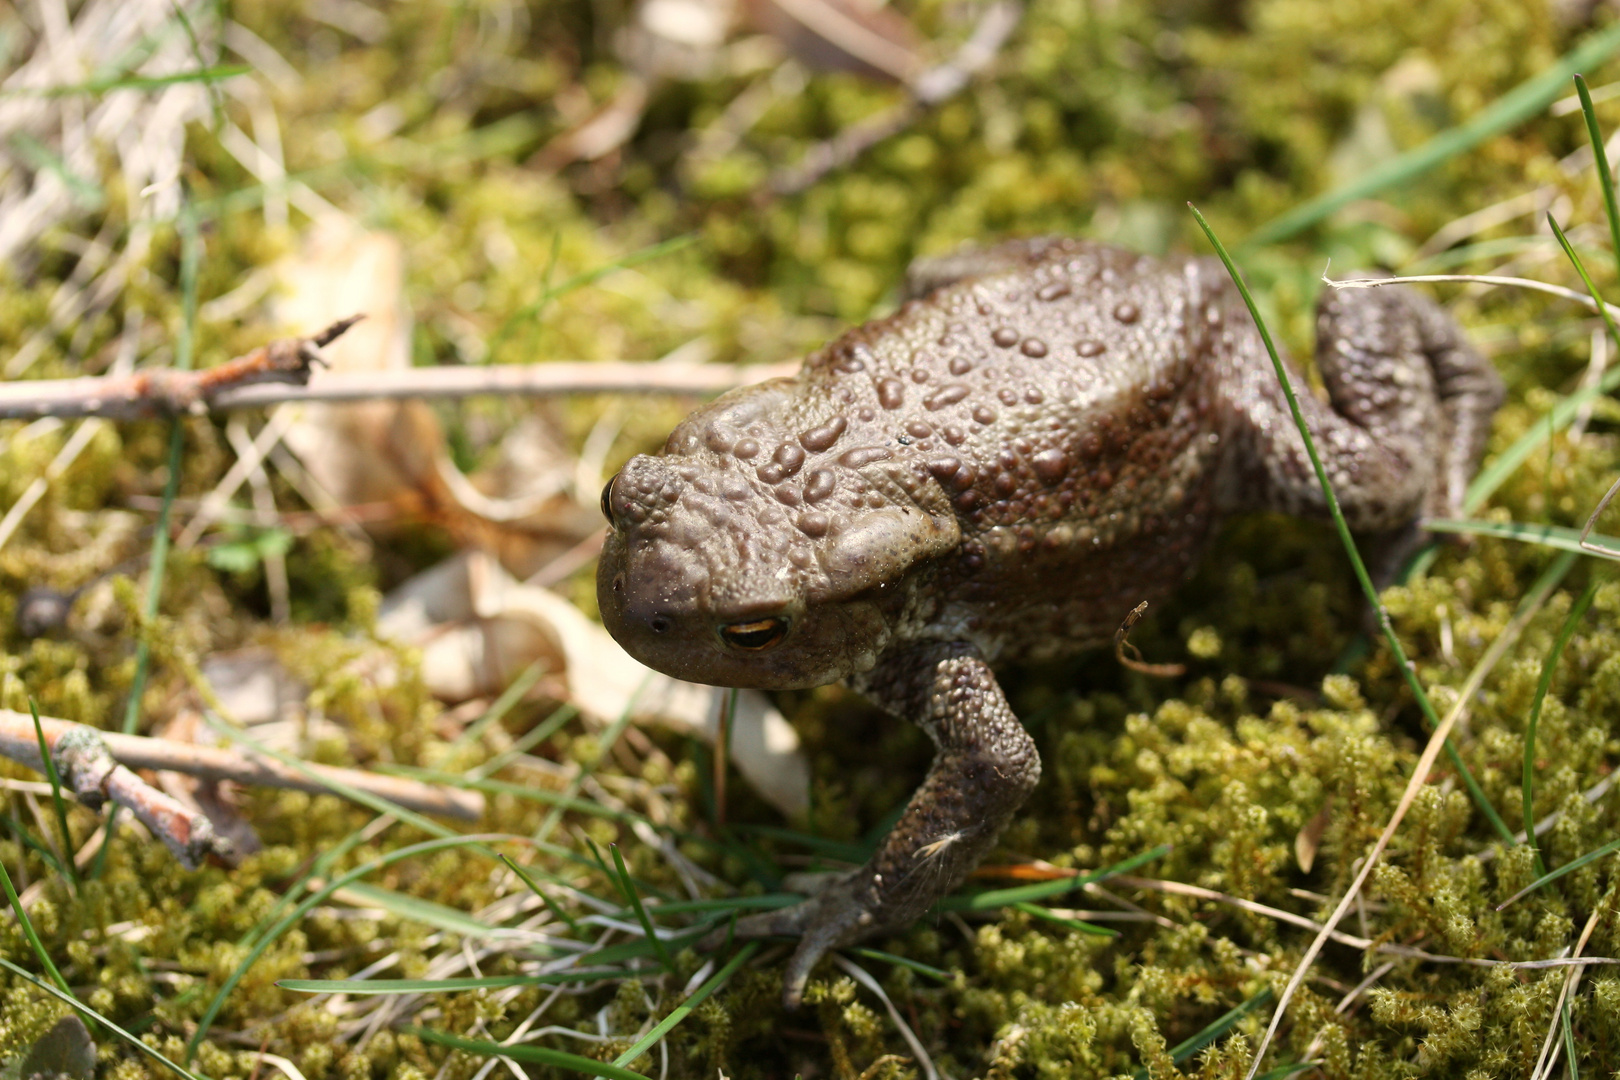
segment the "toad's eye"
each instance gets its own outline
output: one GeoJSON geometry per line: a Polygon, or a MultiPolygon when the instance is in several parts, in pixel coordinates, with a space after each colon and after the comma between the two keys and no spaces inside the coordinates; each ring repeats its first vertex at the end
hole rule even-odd
{"type": "Polygon", "coordinates": [[[617,476],[607,482],[602,491],[600,501],[601,512],[611,528],[616,528],[617,524],[613,513],[611,497],[613,486],[617,479],[617,476]]]}
{"type": "Polygon", "coordinates": [[[773,647],[781,642],[786,635],[789,623],[785,617],[770,617],[753,621],[724,625],[720,631],[722,638],[733,647],[749,651],[762,651],[773,647]]]}

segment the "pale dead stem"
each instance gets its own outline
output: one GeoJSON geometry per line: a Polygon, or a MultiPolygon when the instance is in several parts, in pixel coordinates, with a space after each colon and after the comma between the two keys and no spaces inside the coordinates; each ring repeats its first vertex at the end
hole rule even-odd
{"type": "MultiPolygon", "coordinates": [[[[1459,274],[1416,275],[1384,278],[1356,278],[1340,280],[1329,279],[1325,269],[1321,279],[1329,287],[1336,289],[1374,288],[1413,283],[1466,283],[1521,288],[1553,295],[1581,305],[1595,312],[1599,310],[1597,303],[1586,293],[1534,279],[1508,276],[1459,274]]],[[[1620,318],[1620,306],[1604,304],[1610,314],[1620,318]]]]}
{"type": "Polygon", "coordinates": [[[164,72],[215,61],[217,53],[212,7],[190,0],[90,0],[73,8],[59,1],[37,5],[42,31],[26,59],[0,83],[0,143],[10,147],[28,138],[50,147],[59,167],[28,167],[21,154],[0,155],[0,261],[25,268],[53,243],[52,229],[81,225],[113,197],[99,182],[108,159],[115,159],[125,206],[106,214],[98,235],[59,242],[75,245],[76,265],[51,295],[42,324],[3,365],[6,378],[19,376],[41,357],[54,337],[72,332],[70,351],[78,353],[87,347],[98,319],[141,274],[160,222],[173,218],[178,208],[187,127],[207,116],[210,91],[200,83],[178,83],[148,92],[40,97],[39,90],[80,84],[94,72],[122,70],[129,57],[149,48],[143,67],[164,72]],[[195,45],[186,35],[158,30],[186,8],[198,36],[195,45]]]}
{"type": "MultiPolygon", "coordinates": [[[[1566,975],[1557,1001],[1552,1011],[1552,1019],[1535,1067],[1532,1071],[1530,1079],[1550,1078],[1559,1053],[1558,1046],[1555,1040],[1566,1001],[1572,997],[1579,983],[1584,967],[1576,966],[1566,975]],[[1544,1061],[1546,1066],[1545,1072],[1541,1072],[1544,1061]]],[[[1579,958],[1595,929],[1603,910],[1601,904],[1590,916],[1572,952],[1572,958],[1579,958]]],[[[1572,1074],[1576,1063],[1571,1061],[1572,1074]]]]}
{"type": "Polygon", "coordinates": [[[35,419],[45,417],[99,417],[121,420],[149,419],[207,412],[220,394],[270,382],[304,385],[316,367],[325,363],[319,349],[337,339],[365,316],[356,315],[337,321],[309,337],[279,339],[214,367],[198,370],[151,368],[125,375],[54,380],[30,380],[0,384],[0,419],[35,419]]]}
{"type": "MultiPolygon", "coordinates": [[[[207,819],[151,787],[134,774],[131,769],[167,770],[206,779],[299,790],[317,794],[332,792],[329,782],[369,792],[414,810],[472,822],[482,816],[484,801],[479,793],[453,790],[403,778],[329,766],[309,765],[310,776],[274,761],[184,742],[101,731],[57,718],[41,717],[40,724],[47,745],[67,787],[93,805],[98,794],[134,811],[190,867],[209,855],[227,856],[225,849],[217,848],[207,819]]],[[[0,755],[33,768],[43,768],[33,719],[28,715],[0,708],[0,755]]]]}
{"type": "MultiPolygon", "coordinates": [[[[1336,927],[1360,895],[1362,888],[1427,779],[1453,728],[1467,712],[1468,704],[1484,683],[1485,679],[1516,641],[1525,628],[1546,602],[1558,582],[1549,579],[1527,598],[1522,608],[1497,637],[1469,675],[1450,710],[1429,738],[1393,814],[1347,890],[1304,954],[1281,995],[1246,1077],[1253,1080],[1292,999],[1328,939],[1336,934],[1336,927]]],[[[1518,967],[1551,966],[1577,961],[1540,961],[1513,964],[1518,967]]],[[[1426,957],[1433,960],[1496,966],[1503,962],[1454,959],[1446,961],[1439,957],[1426,957]]]]}
{"type": "Polygon", "coordinates": [[[877,996],[885,1007],[891,1019],[912,1051],[915,1060],[928,1080],[939,1080],[940,1075],[931,1058],[889,997],[872,975],[842,955],[835,954],[833,958],[836,964],[856,981],[877,996]]]}
{"type": "MultiPolygon", "coordinates": [[[[1588,803],[1594,803],[1608,793],[1620,776],[1620,772],[1612,772],[1596,784],[1581,793],[1581,798],[1588,803]]],[[[1560,809],[1553,812],[1536,822],[1534,830],[1536,836],[1542,836],[1554,826],[1564,815],[1564,811],[1560,809]]],[[[1528,839],[1522,831],[1515,835],[1516,842],[1523,843],[1528,839]]],[[[1480,854],[1483,860],[1493,856],[1494,848],[1480,854]]]]}
{"type": "MultiPolygon", "coordinates": [[[[1261,916],[1307,929],[1323,931],[1335,942],[1359,949],[1416,961],[1488,968],[1499,967],[1523,970],[1620,964],[1620,958],[1559,958],[1529,961],[1512,961],[1452,956],[1345,933],[1295,913],[1198,886],[1171,881],[1121,875],[1109,879],[1119,885],[1151,890],[1229,905],[1261,916]]],[[[1349,1002],[1370,983],[1365,983],[1346,997],[1349,1002]]]]}
{"type": "MultiPolygon", "coordinates": [[[[101,422],[91,419],[80,425],[68,439],[48,466],[43,475],[35,477],[0,520],[0,547],[4,547],[23,520],[44,495],[52,484],[64,474],[100,430],[101,422]]],[[[132,370],[144,319],[140,309],[133,309],[126,317],[117,355],[111,369],[112,377],[122,377],[132,370]]],[[[45,422],[55,423],[54,419],[45,422]]]]}
{"type": "MultiPolygon", "coordinates": [[[[106,377],[0,383],[0,419],[87,417],[134,419],[193,412],[245,409],[291,402],[350,402],[366,400],[451,399],[480,395],[546,396],[585,393],[708,395],[795,372],[798,363],[735,366],[704,363],[554,363],[517,367],[458,367],[313,374],[323,348],[354,323],[346,319],[311,337],[278,340],[219,366],[194,372],[163,370],[126,374],[129,365],[122,356],[114,375],[106,377]]],[[[262,467],[267,456],[314,505],[340,510],[335,499],[321,499],[281,451],[281,439],[293,420],[282,412],[250,439],[243,427],[226,428],[239,459],[209,495],[176,543],[182,550],[194,544],[209,525],[230,514],[229,501],[245,482],[253,488],[257,517],[273,519],[273,505],[262,467]]],[[[0,523],[0,547],[95,434],[96,424],[87,422],[69,440],[41,477],[37,477],[0,523]]],[[[537,576],[552,584],[594,557],[601,537],[593,534],[537,576]]],[[[270,566],[272,604],[279,616],[288,609],[285,570],[270,566]]],[[[131,361],[140,320],[125,337],[131,361]]]]}
{"type": "Polygon", "coordinates": [[[797,372],[797,361],[770,365],[662,364],[635,362],[557,362],[520,366],[410,368],[384,371],[328,372],[311,378],[307,385],[263,381],[268,373],[244,369],[239,379],[218,366],[193,373],[146,372],[124,379],[88,378],[0,383],[0,419],[97,416],[118,419],[143,419],[193,411],[229,411],[287,403],[346,402],[413,399],[452,399],[482,395],[549,396],[586,393],[708,395],[797,372]]]}

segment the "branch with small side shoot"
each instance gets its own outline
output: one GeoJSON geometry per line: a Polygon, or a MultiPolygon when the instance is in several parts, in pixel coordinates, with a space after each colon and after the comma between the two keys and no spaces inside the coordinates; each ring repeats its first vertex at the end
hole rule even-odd
{"type": "Polygon", "coordinates": [[[93,810],[109,800],[130,810],[190,868],[207,861],[229,862],[233,858],[228,843],[216,834],[207,818],[147,784],[132,769],[168,770],[204,779],[321,793],[336,793],[345,786],[376,795],[411,810],[472,822],[483,816],[484,800],[478,792],[460,791],[403,778],[332,766],[308,765],[298,770],[278,762],[184,742],[108,732],[56,718],[41,717],[37,731],[32,716],[0,708],[0,756],[43,771],[39,745],[41,734],[65,787],[93,810]]]}
{"type": "Polygon", "coordinates": [[[484,395],[538,397],[585,393],[707,395],[794,373],[798,363],[756,365],[626,362],[562,362],[515,366],[457,366],[313,373],[320,349],[354,322],[346,319],[312,338],[281,339],[247,355],[202,371],[152,370],[130,376],[0,383],[0,419],[100,417],[117,420],[139,420],[186,414],[258,408],[294,402],[327,403],[414,399],[452,399],[484,395]]]}
{"type": "Polygon", "coordinates": [[[208,412],[221,395],[254,386],[277,385],[304,386],[317,366],[325,363],[319,350],[342,335],[364,316],[356,315],[337,321],[313,336],[275,340],[249,353],[204,370],[150,369],[127,375],[56,380],[23,381],[0,384],[0,419],[33,419],[49,416],[61,418],[98,417],[119,420],[155,419],[208,412]]]}

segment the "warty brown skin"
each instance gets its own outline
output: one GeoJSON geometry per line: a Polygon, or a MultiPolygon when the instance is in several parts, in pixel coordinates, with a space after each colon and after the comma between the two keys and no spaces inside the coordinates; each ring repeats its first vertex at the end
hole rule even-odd
{"type": "MultiPolygon", "coordinates": [[[[602,494],[612,527],[599,565],[598,592],[604,625],[636,659],[677,678],[722,685],[788,690],[843,680],[893,713],[921,724],[939,748],[927,778],[871,862],[796,907],[739,920],[736,936],[801,935],[783,993],[796,1006],[811,968],[828,950],[905,927],[969,875],[1039,778],[1038,753],[1007,705],[990,667],[1001,660],[1048,657],[1105,642],[1136,604],[1163,596],[1186,576],[1221,516],[1257,509],[1323,517],[1324,499],[1254,325],[1217,261],[1152,258],[1086,241],[1048,237],[967,251],[912,267],[906,303],[893,315],[853,330],[807,359],[799,376],[732,392],[693,414],[671,434],[661,455],[634,457],[602,494]]],[[[1302,393],[1303,410],[1352,530],[1385,538],[1409,534],[1419,514],[1457,511],[1502,395],[1500,380],[1435,303],[1400,287],[1325,293],[1318,308],[1318,362],[1332,406],[1302,393]]]]}

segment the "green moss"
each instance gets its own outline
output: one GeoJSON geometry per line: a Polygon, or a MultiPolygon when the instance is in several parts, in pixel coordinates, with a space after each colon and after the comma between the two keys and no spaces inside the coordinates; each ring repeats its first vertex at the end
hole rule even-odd
{"type": "MultiPolygon", "coordinates": [[[[1181,206],[1195,199],[1230,242],[1341,178],[1433,136],[1541,68],[1576,39],[1540,3],[1360,0],[1033,4],[990,77],[796,197],[755,202],[762,180],[822,139],[898,104],[898,91],[841,75],[812,76],[802,93],[771,95],[757,124],[708,157],[684,152],[760,81],[743,67],[700,82],[657,86],[636,135],[616,153],[549,174],[531,156],[627,83],[608,43],[615,13],[572,0],[528,10],[483,1],[392,10],[374,42],[334,29],[297,5],[262,3],[232,13],[304,74],[273,94],[289,168],[328,199],[404,240],[419,362],[655,359],[700,339],[718,361],[784,360],[885,306],[911,257],[1008,233],[1081,232],[1150,250],[1197,250],[1181,206]],[[548,287],[680,232],[697,243],[542,304],[548,287]]],[[[1046,776],[998,855],[1090,870],[1168,842],[1173,850],[1139,872],[1317,919],[1332,905],[1393,810],[1425,737],[1403,682],[1381,644],[1340,668],[1361,627],[1361,606],[1334,540],[1317,527],[1263,518],[1231,523],[1188,588],[1132,635],[1148,660],[1189,666],[1177,681],[1123,672],[1105,655],[1006,679],[1039,743],[1046,776]]],[[[476,763],[535,720],[525,705],[484,746],[449,749],[442,717],[403,655],[390,682],[360,675],[380,590],[445,553],[445,535],[412,525],[371,549],[330,530],[300,537],[288,555],[295,626],[267,630],[260,579],[222,576],[194,552],[174,557],[157,620],[143,621],[137,576],[87,591],[67,632],[26,642],[13,626],[17,594],[35,584],[70,590],[143,550],[167,459],[167,424],[103,425],[0,550],[0,703],[114,728],[121,721],[138,635],[157,658],[142,716],[170,715],[198,658],[247,644],[267,645],[306,685],[329,727],[299,751],[325,763],[476,763]]],[[[1012,911],[928,921],[883,948],[948,972],[946,982],[863,959],[942,1070],[958,1076],[1242,1076],[1264,1024],[1262,1008],[1211,1049],[1173,1066],[1167,1050],[1266,988],[1277,994],[1310,935],[1267,914],[1189,895],[1116,887],[1145,916],[1106,940],[1012,911]]],[[[175,1057],[257,927],[313,858],[336,849],[372,816],[332,797],[254,790],[241,801],[266,847],[236,869],[187,871],[127,827],[112,841],[103,875],[74,889],[12,835],[0,841],[54,959],[89,1002],[175,1057]]],[[[1528,1076],[1566,973],[1395,960],[1355,1007],[1334,1008],[1382,957],[1332,945],[1290,1009],[1279,1050],[1318,1058],[1322,1077],[1528,1076]]],[[[1369,887],[1369,934],[1471,960],[1544,957],[1569,947],[1620,886],[1607,859],[1496,912],[1537,874],[1528,848],[1501,846],[1444,765],[1418,798],[1369,887]]],[[[385,1027],[366,1043],[277,978],[350,974],[392,953],[390,975],[421,976],[459,944],[395,916],[317,909],[269,948],[228,999],[196,1064],[221,1080],[253,1074],[260,1043],[314,1079],[470,1077],[481,1064],[385,1027]]],[[[1445,222],[1545,183],[1568,221],[1600,221],[1594,185],[1558,165],[1584,138],[1576,119],[1540,119],[1376,201],[1349,207],[1291,245],[1245,257],[1277,330],[1304,356],[1320,268],[1402,263],[1445,222]]],[[[818,970],[804,1014],[780,1012],[781,955],[763,953],[671,1034],[671,1075],[905,1075],[908,1049],[879,1000],[830,967],[818,970]]],[[[147,322],[143,357],[165,363],[180,323],[177,235],[163,227],[104,310],[42,332],[89,234],[124,235],[129,203],[112,175],[102,218],[58,227],[27,266],[0,268],[0,357],[42,334],[30,376],[102,370],[136,309],[147,322]]],[[[1619,584],[1607,584],[1563,656],[1539,725],[1534,817],[1561,813],[1539,849],[1556,866],[1608,842],[1620,826],[1612,800],[1584,798],[1620,756],[1619,584]]],[[[1421,678],[1446,707],[1552,555],[1531,545],[1477,539],[1385,597],[1421,678]]],[[[931,753],[926,739],[834,690],[784,696],[816,765],[811,829],[822,839],[859,842],[908,795],[931,753]]],[[[1492,349],[1513,394],[1492,435],[1495,453],[1531,429],[1585,368],[1588,329],[1540,299],[1499,291],[1455,296],[1456,312],[1492,349]]],[[[1602,569],[1579,567],[1476,696],[1455,738],[1466,763],[1506,821],[1520,821],[1524,723],[1543,660],[1578,589],[1602,569]]],[[[709,759],[670,739],[613,748],[574,727],[537,749],[554,767],[513,769],[517,782],[560,789],[573,769],[595,769],[607,796],[706,835],[709,759]]],[[[298,243],[253,204],[214,201],[264,193],[209,129],[189,133],[187,183],[209,217],[199,296],[222,296],[298,243]]],[[[1487,516],[1579,527],[1620,466],[1609,403],[1580,440],[1559,434],[1495,494],[1487,516]]],[[[671,1007],[705,958],[685,951],[673,979],[607,985],[552,1001],[545,1022],[592,1033],[602,1012],[615,1040],[595,1045],[548,1033],[539,1044],[611,1058],[671,1007]]],[[[458,850],[391,866],[372,883],[469,912],[495,901],[504,885],[484,857],[458,850]]],[[[549,406],[575,448],[610,409],[624,422],[605,466],[657,445],[691,402],[582,398],[549,406]]],[[[1620,978],[1588,969],[1571,1014],[1586,1073],[1620,1054],[1620,978]]],[[[0,422],[0,508],[13,505],[60,453],[68,428],[0,422]]],[[[544,999],[533,990],[435,996],[433,1025],[508,1036],[544,999]]],[[[804,849],[786,844],[729,849],[683,838],[682,855],[754,895],[777,887],[761,867],[801,868],[804,849]]],[[[553,840],[620,842],[633,875],[675,896],[685,887],[667,858],[618,821],[571,815],[553,840]]],[[[458,454],[475,464],[529,404],[480,400],[441,410],[458,454]]],[[[7,975],[0,980],[0,1055],[24,1045],[61,1014],[57,1004],[7,975]]],[[[187,419],[183,498],[211,491],[233,458],[217,423],[187,419]]],[[[201,363],[247,351],[277,331],[250,317],[196,327],[201,363]]],[[[532,834],[547,808],[501,795],[479,828],[532,834]]],[[[323,872],[334,876],[421,836],[396,826],[351,849],[323,872]]],[[[967,28],[950,4],[902,5],[925,34],[958,40],[967,28]]],[[[611,897],[605,876],[544,854],[538,866],[611,897]]],[[[103,1041],[104,1076],[149,1076],[143,1059],[103,1041]]],[[[772,821],[761,802],[733,785],[732,822],[772,821]]],[[[1620,924],[1604,914],[1586,952],[1620,954],[1620,924]]],[[[61,840],[13,794],[8,813],[49,844],[61,840]]],[[[29,946],[7,921],[0,955],[31,968],[29,946]]],[[[98,819],[74,808],[69,839],[84,844],[98,819]]],[[[1481,234],[1499,240],[1527,230],[1518,220],[1481,234]]],[[[1112,906],[1083,892],[1053,905],[1112,906]]]]}

